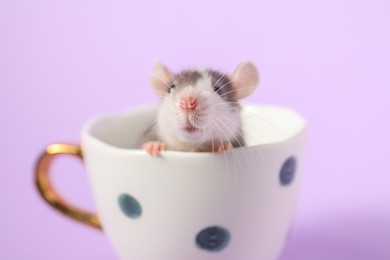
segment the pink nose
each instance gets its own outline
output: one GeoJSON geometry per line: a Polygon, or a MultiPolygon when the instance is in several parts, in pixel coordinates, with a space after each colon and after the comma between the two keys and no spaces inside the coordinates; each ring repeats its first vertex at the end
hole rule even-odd
{"type": "Polygon", "coordinates": [[[196,99],[192,96],[187,96],[189,97],[181,97],[180,100],[180,108],[185,111],[190,111],[195,109],[197,105],[197,103],[196,99]]]}

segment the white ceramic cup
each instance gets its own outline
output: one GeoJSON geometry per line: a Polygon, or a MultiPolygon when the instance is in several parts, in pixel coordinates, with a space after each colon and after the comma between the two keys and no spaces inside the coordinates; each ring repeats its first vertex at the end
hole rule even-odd
{"type": "Polygon", "coordinates": [[[297,202],[302,170],[306,123],[302,117],[290,109],[272,106],[245,105],[242,113],[243,127],[247,145],[222,154],[165,151],[158,157],[153,157],[134,146],[142,129],[152,118],[156,111],[156,107],[142,108],[123,113],[97,117],[87,122],[82,129],[81,148],[77,145],[55,144],[48,146],[38,162],[36,174],[37,186],[41,194],[47,202],[68,216],[94,227],[101,228],[110,240],[120,259],[127,260],[266,260],[277,259],[284,246],[290,231],[297,202]],[[89,213],[70,205],[57,194],[51,185],[49,171],[52,160],[61,154],[73,154],[83,159],[89,178],[98,214],[89,213]]]}

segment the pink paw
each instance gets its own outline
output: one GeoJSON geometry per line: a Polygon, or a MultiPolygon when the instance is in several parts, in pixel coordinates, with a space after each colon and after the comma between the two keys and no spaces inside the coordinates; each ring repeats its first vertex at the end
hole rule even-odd
{"type": "Polygon", "coordinates": [[[159,154],[160,152],[165,150],[165,144],[160,142],[148,142],[143,144],[143,149],[149,154],[153,156],[155,156],[159,154]]]}
{"type": "Polygon", "coordinates": [[[232,150],[233,147],[232,147],[231,143],[224,143],[226,144],[221,144],[214,148],[214,152],[219,153],[227,152],[228,151],[232,150]]]}

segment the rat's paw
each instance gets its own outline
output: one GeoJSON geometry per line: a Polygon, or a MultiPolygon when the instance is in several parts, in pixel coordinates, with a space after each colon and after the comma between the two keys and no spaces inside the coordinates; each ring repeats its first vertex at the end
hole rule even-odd
{"type": "Polygon", "coordinates": [[[153,156],[155,156],[159,154],[160,152],[165,150],[165,144],[160,142],[148,142],[143,144],[143,149],[149,154],[153,156]]]}
{"type": "Polygon", "coordinates": [[[226,151],[231,151],[233,147],[232,147],[231,143],[224,143],[226,144],[221,144],[214,148],[214,152],[219,153],[228,152],[226,151]]]}

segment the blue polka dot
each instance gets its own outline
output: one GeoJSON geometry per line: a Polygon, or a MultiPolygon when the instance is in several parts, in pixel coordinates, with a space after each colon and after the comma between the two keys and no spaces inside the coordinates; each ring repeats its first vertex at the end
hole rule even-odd
{"type": "Polygon", "coordinates": [[[229,232],[225,229],[221,227],[213,226],[214,227],[209,227],[204,229],[197,234],[196,239],[196,244],[202,249],[209,251],[216,252],[221,250],[225,248],[228,244],[230,240],[230,236],[229,232]]]}
{"type": "Polygon", "coordinates": [[[142,213],[142,209],[141,206],[137,200],[133,197],[127,194],[123,193],[118,198],[118,202],[121,209],[123,213],[127,216],[131,218],[136,218],[140,217],[142,213]]]}
{"type": "Polygon", "coordinates": [[[293,180],[295,175],[297,163],[295,157],[291,156],[285,161],[280,171],[280,183],[283,185],[289,185],[293,180]]]}

